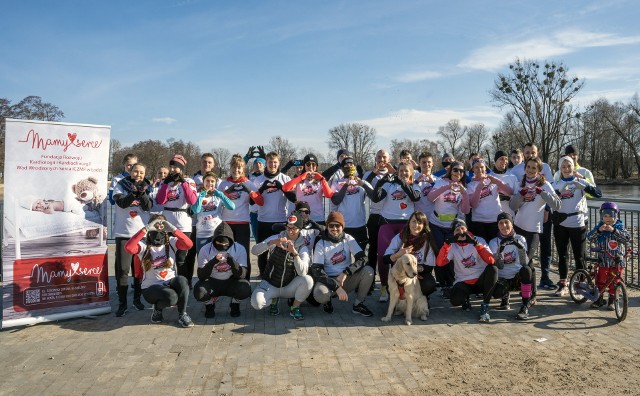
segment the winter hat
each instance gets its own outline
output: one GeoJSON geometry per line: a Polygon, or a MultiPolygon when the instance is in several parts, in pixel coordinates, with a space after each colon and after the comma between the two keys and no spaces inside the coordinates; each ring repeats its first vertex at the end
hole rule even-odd
{"type": "Polygon", "coordinates": [[[344,158],[343,159],[340,163],[340,166],[343,167],[347,164],[349,163],[354,164],[354,161],[352,157],[348,156],[344,158]]]}
{"type": "Polygon", "coordinates": [[[449,153],[444,153],[442,156],[443,161],[446,158],[452,158],[453,156],[449,153]]]}
{"type": "Polygon", "coordinates": [[[572,145],[567,145],[565,148],[565,155],[567,155],[575,153],[575,154],[579,154],[579,152],[577,148],[572,145]]]}
{"type": "Polygon", "coordinates": [[[37,198],[33,195],[27,195],[19,199],[19,205],[24,208],[30,210],[32,210],[33,205],[37,200],[37,198]]]}
{"type": "Polygon", "coordinates": [[[467,227],[466,223],[464,220],[457,218],[451,222],[451,231],[456,231],[454,230],[460,227],[467,227]]]}
{"type": "Polygon", "coordinates": [[[309,162],[312,162],[318,164],[318,162],[317,157],[313,154],[310,153],[305,156],[303,160],[303,164],[305,164],[309,162]]]}
{"type": "Polygon", "coordinates": [[[186,159],[181,155],[179,154],[175,154],[169,163],[170,166],[174,166],[179,168],[183,171],[184,171],[187,163],[186,159]]]}
{"type": "Polygon", "coordinates": [[[255,162],[258,162],[262,164],[264,168],[265,166],[266,168],[266,160],[263,158],[259,157],[255,159],[255,162]]]}
{"type": "Polygon", "coordinates": [[[287,219],[287,225],[291,225],[297,227],[298,229],[302,229],[303,227],[303,220],[299,213],[294,211],[287,219]]]}
{"type": "Polygon", "coordinates": [[[494,155],[494,161],[497,161],[499,158],[504,157],[508,157],[507,153],[501,150],[498,150],[494,155]]]}
{"type": "Polygon", "coordinates": [[[511,214],[506,212],[501,212],[497,217],[497,222],[499,222],[502,220],[509,220],[513,225],[513,218],[511,214]]]}
{"type": "Polygon", "coordinates": [[[344,229],[345,223],[344,218],[342,214],[342,213],[335,211],[333,212],[332,212],[328,215],[326,223],[327,225],[331,223],[337,223],[341,224],[344,229]]]}
{"type": "Polygon", "coordinates": [[[569,161],[574,168],[575,166],[574,162],[572,158],[568,156],[564,156],[560,158],[558,162],[558,168],[560,171],[563,162],[565,161],[569,161]]]}
{"type": "Polygon", "coordinates": [[[297,201],[295,204],[295,211],[299,211],[303,209],[310,211],[310,205],[305,201],[297,201]]]}
{"type": "Polygon", "coordinates": [[[341,155],[345,154],[343,155],[349,156],[350,154],[350,152],[345,148],[341,148],[337,153],[337,159],[339,159],[341,155]]]}

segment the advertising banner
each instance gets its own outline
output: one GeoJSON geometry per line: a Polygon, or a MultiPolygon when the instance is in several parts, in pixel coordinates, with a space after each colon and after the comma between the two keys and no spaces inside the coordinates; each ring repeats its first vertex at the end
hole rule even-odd
{"type": "Polygon", "coordinates": [[[6,119],[2,267],[2,328],[110,312],[108,281],[106,202],[110,128],[106,126],[6,119]]]}

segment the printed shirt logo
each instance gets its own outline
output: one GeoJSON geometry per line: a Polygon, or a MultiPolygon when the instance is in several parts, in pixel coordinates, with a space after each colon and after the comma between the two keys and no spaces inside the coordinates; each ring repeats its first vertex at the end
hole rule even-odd
{"type": "Polygon", "coordinates": [[[309,196],[316,195],[319,190],[318,186],[316,185],[310,184],[306,184],[301,190],[304,196],[309,196]]]}
{"type": "MultiPolygon", "coordinates": [[[[346,190],[346,194],[348,195],[352,195],[360,193],[359,192],[359,186],[356,184],[349,184],[346,190]]],[[[347,182],[346,181],[344,182],[340,182],[338,183],[339,187],[336,191],[336,192],[340,190],[347,182]]]]}
{"type": "Polygon", "coordinates": [[[269,181],[266,185],[267,189],[266,187],[265,192],[270,194],[275,192],[279,191],[276,184],[275,180],[273,181],[269,181]]]}
{"type": "Polygon", "coordinates": [[[523,202],[532,202],[536,199],[536,195],[537,195],[535,191],[535,187],[532,188],[530,187],[527,192],[523,198],[523,202]]]}
{"type": "Polygon", "coordinates": [[[509,251],[511,252],[504,253],[503,256],[503,263],[506,264],[514,264],[516,261],[516,251],[509,251]]]}
{"type": "Polygon", "coordinates": [[[305,235],[303,238],[303,244],[308,247],[311,243],[311,235],[305,235]]]}
{"type": "Polygon", "coordinates": [[[480,199],[482,199],[491,196],[492,194],[491,188],[487,186],[483,186],[480,193],[480,199]]]}
{"type": "Polygon", "coordinates": [[[346,259],[346,254],[344,250],[342,250],[332,255],[334,256],[331,257],[331,263],[334,265],[336,265],[345,261],[346,259]]]}
{"type": "Polygon", "coordinates": [[[170,188],[167,195],[167,201],[175,201],[179,199],[181,195],[181,189],[179,185],[175,187],[177,188],[170,188]]]}
{"type": "Polygon", "coordinates": [[[462,259],[462,265],[466,268],[470,268],[475,266],[476,264],[476,259],[473,255],[462,259]]]}
{"type": "Polygon", "coordinates": [[[617,250],[617,249],[619,245],[617,241],[613,240],[609,241],[608,242],[608,248],[611,250],[617,250]]]}
{"type": "Polygon", "coordinates": [[[424,196],[426,197],[432,189],[433,185],[433,183],[427,183],[423,189],[421,191],[422,196],[424,196]]]}
{"type": "Polygon", "coordinates": [[[218,207],[215,203],[214,200],[209,200],[208,198],[204,198],[202,202],[202,211],[205,212],[215,211],[218,207]]]}
{"type": "Polygon", "coordinates": [[[391,194],[391,198],[394,200],[402,200],[406,198],[407,196],[405,192],[401,189],[398,189],[391,194]]]}
{"type": "Polygon", "coordinates": [[[570,186],[563,191],[562,191],[560,195],[560,199],[570,199],[574,197],[575,190],[575,186],[570,185],[570,186]]]}
{"type": "Polygon", "coordinates": [[[412,254],[413,255],[416,257],[418,263],[421,263],[423,260],[423,251],[421,250],[419,251],[413,251],[412,254]]]}
{"type": "Polygon", "coordinates": [[[241,196],[243,189],[242,185],[237,184],[239,185],[234,185],[232,190],[226,192],[225,195],[232,200],[236,200],[241,198],[241,196]]]}
{"type": "Polygon", "coordinates": [[[458,194],[450,191],[445,193],[442,195],[445,203],[453,203],[457,204],[457,202],[458,194]]]}

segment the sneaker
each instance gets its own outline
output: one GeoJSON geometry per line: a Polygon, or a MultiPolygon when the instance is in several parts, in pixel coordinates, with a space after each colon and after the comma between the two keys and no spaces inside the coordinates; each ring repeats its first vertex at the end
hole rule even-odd
{"type": "Polygon", "coordinates": [[[602,295],[599,298],[590,305],[590,308],[595,309],[597,309],[605,305],[606,305],[606,303],[602,295]]]}
{"type": "Polygon", "coordinates": [[[616,310],[615,309],[615,295],[611,294],[609,294],[607,304],[607,310],[612,311],[616,310]]]}
{"type": "Polygon", "coordinates": [[[467,312],[470,311],[471,311],[471,304],[469,298],[468,298],[462,303],[461,308],[462,310],[467,312]]]}
{"type": "Polygon", "coordinates": [[[451,291],[450,287],[444,286],[446,287],[442,287],[441,291],[441,295],[443,299],[449,300],[450,299],[451,291]]]}
{"type": "Polygon", "coordinates": [[[241,314],[240,309],[240,305],[241,304],[232,302],[231,304],[230,302],[230,316],[233,317],[239,317],[241,314]]]}
{"type": "Polygon", "coordinates": [[[380,290],[380,293],[379,302],[385,303],[383,302],[388,302],[389,296],[388,298],[387,288],[386,286],[382,286],[380,290]]]}
{"type": "Polygon", "coordinates": [[[503,296],[501,300],[501,304],[495,309],[500,310],[510,310],[510,295],[508,292],[507,294],[503,296]]]}
{"type": "Polygon", "coordinates": [[[568,285],[563,283],[558,285],[558,289],[555,291],[554,296],[559,297],[564,297],[568,295],[569,293],[568,285]]]}
{"type": "Polygon", "coordinates": [[[215,316],[215,303],[210,303],[212,304],[205,304],[205,318],[214,318],[215,316]]]}
{"type": "Polygon", "coordinates": [[[369,317],[373,316],[373,314],[362,302],[357,305],[353,305],[352,311],[353,313],[363,315],[361,316],[369,317]]]}
{"type": "Polygon", "coordinates": [[[163,314],[161,309],[156,309],[154,304],[152,308],[151,322],[154,323],[161,323],[163,320],[163,314]]]}
{"type": "Polygon", "coordinates": [[[531,297],[528,303],[528,308],[530,308],[537,304],[537,300],[536,297],[531,297]]]}
{"type": "Polygon", "coordinates": [[[187,328],[194,327],[194,324],[189,316],[185,311],[184,313],[180,314],[179,317],[178,322],[183,328],[187,328]]]}
{"type": "Polygon", "coordinates": [[[483,302],[481,305],[481,312],[479,320],[481,322],[485,322],[485,323],[490,321],[489,308],[489,304],[483,302]]]}
{"type": "Polygon", "coordinates": [[[133,302],[133,304],[136,309],[141,311],[146,309],[145,305],[142,303],[140,299],[134,299],[133,302]]]}
{"type": "Polygon", "coordinates": [[[270,304],[269,312],[270,314],[276,316],[274,315],[279,315],[280,312],[279,311],[278,302],[276,302],[270,304]]]}
{"type": "Polygon", "coordinates": [[[334,312],[334,308],[331,301],[327,302],[328,303],[323,304],[323,309],[326,313],[330,314],[334,312]]]}
{"type": "Polygon", "coordinates": [[[517,320],[525,320],[529,318],[529,314],[528,305],[523,303],[516,317],[517,320]]]}
{"type": "Polygon", "coordinates": [[[124,316],[127,312],[128,311],[128,307],[126,303],[124,303],[119,305],[115,315],[117,316],[115,317],[120,317],[124,316]]]}
{"type": "Polygon", "coordinates": [[[556,284],[555,284],[547,277],[546,277],[541,278],[541,279],[538,287],[544,289],[551,290],[555,290],[556,288],[556,284]]]}
{"type": "Polygon", "coordinates": [[[300,308],[299,306],[295,307],[292,306],[290,309],[290,315],[293,319],[297,321],[305,319],[304,318],[304,317],[300,310],[300,308]]]}

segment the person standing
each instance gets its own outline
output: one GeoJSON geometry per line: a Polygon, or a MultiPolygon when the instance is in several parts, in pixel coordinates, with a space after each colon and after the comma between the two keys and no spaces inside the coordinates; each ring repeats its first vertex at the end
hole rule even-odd
{"type": "Polygon", "coordinates": [[[324,197],[331,199],[333,192],[322,174],[317,172],[317,158],[312,154],[307,154],[302,161],[304,168],[304,172],[283,185],[283,192],[295,191],[296,200],[307,202],[311,210],[311,219],[320,224],[324,224],[324,197]]]}
{"type": "MultiPolygon", "coordinates": [[[[509,159],[505,151],[499,150],[494,155],[493,176],[501,180],[506,185],[510,187],[512,192],[517,190],[518,181],[515,175],[511,174],[509,171],[509,159]]],[[[499,192],[500,204],[503,213],[509,213],[512,217],[516,214],[510,209],[509,203],[512,194],[506,194],[499,192]]]]}
{"type": "MultiPolygon", "coordinates": [[[[169,174],[160,187],[157,194],[156,199],[157,203],[163,205],[163,213],[169,222],[186,235],[190,237],[192,226],[192,220],[188,213],[190,206],[197,202],[198,197],[195,182],[190,178],[184,178],[184,174],[187,162],[185,158],[180,154],[176,154],[170,161],[169,166],[169,174]]],[[[178,250],[176,253],[176,264],[178,268],[178,274],[183,276],[187,279],[189,287],[192,288],[192,279],[194,270],[194,266],[189,266],[185,263],[187,254],[187,250],[178,250]]]]}

